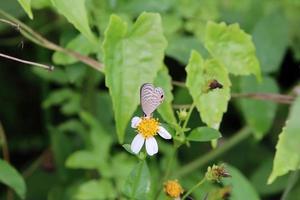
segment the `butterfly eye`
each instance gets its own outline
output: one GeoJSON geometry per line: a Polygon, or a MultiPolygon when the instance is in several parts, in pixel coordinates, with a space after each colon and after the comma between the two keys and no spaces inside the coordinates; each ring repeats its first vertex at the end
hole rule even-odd
{"type": "Polygon", "coordinates": [[[162,98],[165,96],[163,95],[159,96],[162,98]]]}

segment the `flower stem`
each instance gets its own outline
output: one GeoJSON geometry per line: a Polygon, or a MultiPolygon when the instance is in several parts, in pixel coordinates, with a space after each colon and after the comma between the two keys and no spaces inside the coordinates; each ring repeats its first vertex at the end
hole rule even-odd
{"type": "Polygon", "coordinates": [[[202,166],[213,160],[217,157],[221,155],[250,136],[251,135],[251,131],[250,128],[246,127],[244,127],[228,140],[224,145],[217,148],[204,155],[189,163],[176,172],[176,177],[179,178],[187,174],[188,174],[202,166]]]}
{"type": "Polygon", "coordinates": [[[188,191],[187,192],[182,198],[182,200],[186,199],[192,192],[200,186],[206,181],[206,177],[205,177],[196,184],[188,191]]]}
{"type": "Polygon", "coordinates": [[[185,119],[184,123],[182,127],[183,132],[184,131],[187,125],[190,118],[192,112],[196,105],[195,104],[194,102],[189,109],[186,120],[185,119]]]}

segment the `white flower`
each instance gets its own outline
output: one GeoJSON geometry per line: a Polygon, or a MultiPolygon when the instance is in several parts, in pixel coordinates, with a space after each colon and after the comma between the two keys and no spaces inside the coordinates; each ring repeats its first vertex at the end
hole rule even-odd
{"type": "Polygon", "coordinates": [[[136,128],[138,133],[134,138],[131,144],[131,151],[138,155],[145,142],[146,152],[151,156],[158,152],[158,145],[156,139],[153,137],[158,133],[162,138],[167,139],[171,139],[171,136],[169,132],[159,124],[158,120],[150,117],[141,117],[143,118],[137,117],[133,117],[131,121],[131,126],[132,128],[136,128]]]}

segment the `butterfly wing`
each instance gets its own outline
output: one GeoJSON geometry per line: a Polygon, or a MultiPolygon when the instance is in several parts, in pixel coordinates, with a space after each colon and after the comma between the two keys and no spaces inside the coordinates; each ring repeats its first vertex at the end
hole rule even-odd
{"type": "Polygon", "coordinates": [[[149,83],[146,83],[142,85],[140,91],[140,100],[142,109],[145,115],[149,117],[149,116],[153,115],[152,114],[156,109],[162,102],[164,98],[164,93],[162,89],[163,88],[154,88],[154,86],[153,85],[149,83]]]}

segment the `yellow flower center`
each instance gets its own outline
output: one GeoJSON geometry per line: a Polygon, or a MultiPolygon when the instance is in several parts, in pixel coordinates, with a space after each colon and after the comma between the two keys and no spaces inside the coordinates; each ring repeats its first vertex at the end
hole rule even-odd
{"type": "Polygon", "coordinates": [[[159,128],[159,123],[157,119],[151,118],[147,118],[143,117],[141,121],[137,127],[137,131],[145,137],[143,138],[148,138],[153,136],[156,135],[159,128]]]}
{"type": "Polygon", "coordinates": [[[177,180],[171,180],[167,181],[164,185],[164,190],[167,195],[173,198],[177,198],[180,197],[180,196],[184,191],[181,186],[178,182],[177,180]]]}

